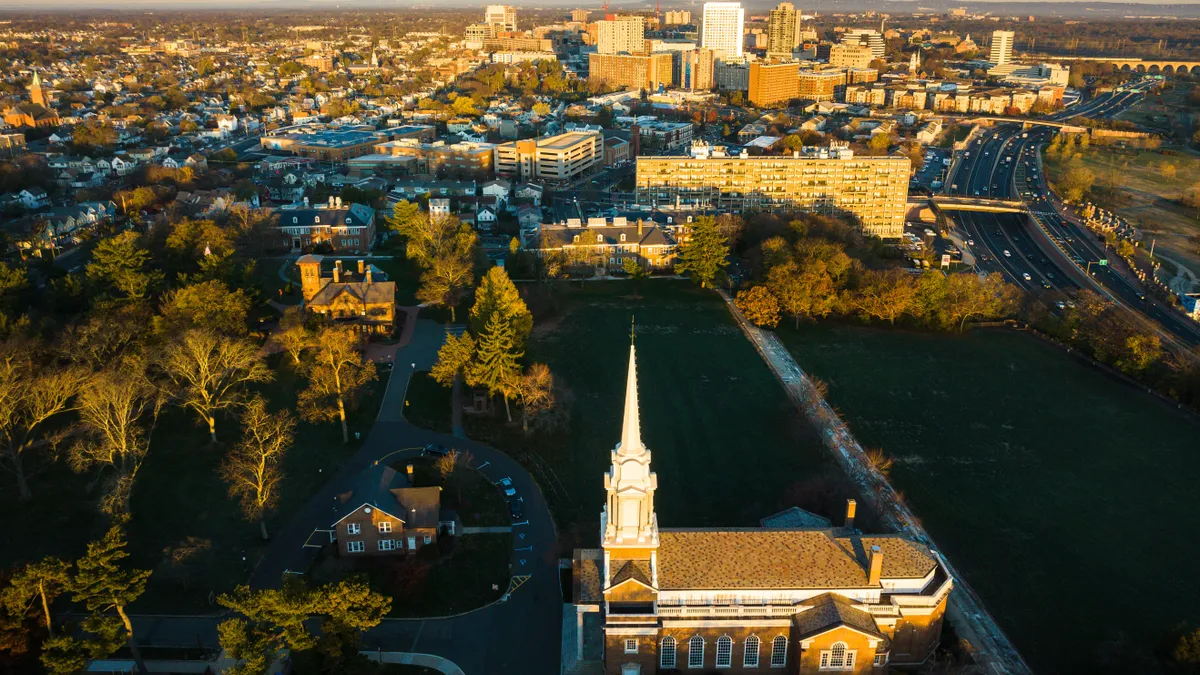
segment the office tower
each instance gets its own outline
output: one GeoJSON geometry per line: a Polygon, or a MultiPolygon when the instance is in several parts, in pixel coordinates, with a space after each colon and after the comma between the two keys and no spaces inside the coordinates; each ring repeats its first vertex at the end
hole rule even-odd
{"type": "Polygon", "coordinates": [[[644,26],[643,17],[639,16],[626,16],[610,20],[597,21],[597,52],[603,54],[618,54],[623,53],[636,54],[644,52],[645,48],[644,26]]]}
{"type": "Polygon", "coordinates": [[[497,31],[516,31],[516,11],[514,7],[503,5],[490,5],[486,7],[485,22],[486,23],[495,27],[497,31]]]}
{"type": "Polygon", "coordinates": [[[848,68],[867,68],[875,57],[869,46],[865,45],[841,44],[835,44],[830,46],[828,62],[830,66],[848,68]]]}
{"type": "Polygon", "coordinates": [[[718,57],[729,58],[739,58],[743,56],[744,10],[739,2],[706,2],[703,7],[701,46],[715,51],[718,57]]]}
{"type": "Polygon", "coordinates": [[[788,2],[782,2],[770,12],[767,35],[767,56],[790,56],[796,48],[801,44],[802,38],[801,12],[788,2]]]}
{"type": "Polygon", "coordinates": [[[879,32],[873,29],[849,29],[842,35],[841,44],[858,45],[864,44],[870,47],[874,59],[884,59],[886,52],[886,46],[882,36],[879,32]]]}
{"type": "Polygon", "coordinates": [[[991,47],[989,61],[998,66],[1009,64],[1012,60],[1012,50],[1015,33],[1012,31],[997,30],[992,33],[991,47]]]}

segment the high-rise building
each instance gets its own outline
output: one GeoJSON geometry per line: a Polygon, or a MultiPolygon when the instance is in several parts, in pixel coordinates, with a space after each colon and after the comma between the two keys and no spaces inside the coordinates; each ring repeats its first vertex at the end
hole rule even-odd
{"type": "Polygon", "coordinates": [[[606,83],[612,86],[636,89],[654,90],[672,85],[673,79],[673,53],[658,53],[646,55],[608,54],[591,53],[589,57],[588,81],[606,83]]]}
{"type": "Polygon", "coordinates": [[[798,96],[798,83],[799,63],[789,63],[767,64],[754,62],[749,67],[748,100],[757,107],[767,107],[779,103],[784,103],[798,96]]]}
{"type": "Polygon", "coordinates": [[[485,23],[494,26],[497,31],[517,31],[516,11],[514,7],[505,5],[490,5],[486,7],[485,18],[485,23]]]}
{"type": "Polygon", "coordinates": [[[669,11],[664,14],[664,25],[686,25],[691,24],[692,20],[690,11],[669,11]]]}
{"type": "Polygon", "coordinates": [[[703,16],[701,30],[701,47],[714,50],[719,58],[739,58],[743,55],[744,10],[739,2],[706,2],[703,7],[703,16]]]}
{"type": "Polygon", "coordinates": [[[824,148],[790,156],[765,156],[755,157],[727,155],[722,147],[693,143],[691,156],[640,156],[637,161],[635,185],[637,202],[644,205],[672,205],[678,208],[730,210],[788,208],[826,214],[850,214],[857,218],[864,232],[887,239],[898,238],[902,235],[906,210],[910,160],[904,155],[857,157],[846,147],[824,148]]]}
{"type": "Polygon", "coordinates": [[[870,47],[866,45],[844,44],[835,44],[830,46],[829,65],[833,67],[852,68],[867,68],[875,57],[870,47]]]}
{"type": "Polygon", "coordinates": [[[515,177],[522,180],[539,179],[555,181],[571,180],[594,168],[602,166],[604,158],[603,137],[599,132],[569,132],[555,136],[515,141],[494,146],[496,175],[515,177]]]}
{"type": "Polygon", "coordinates": [[[802,27],[801,12],[788,2],[782,2],[770,12],[767,33],[767,56],[790,56],[801,43],[802,27]]]}
{"type": "Polygon", "coordinates": [[[884,59],[886,52],[886,45],[882,36],[876,29],[849,29],[843,35],[841,39],[841,44],[856,45],[866,45],[870,47],[874,59],[884,59]]]}
{"type": "Polygon", "coordinates": [[[590,11],[586,9],[576,9],[571,11],[571,18],[573,22],[578,22],[583,23],[587,22],[590,15],[590,11]]]}
{"type": "Polygon", "coordinates": [[[749,84],[749,65],[744,61],[727,61],[719,58],[714,64],[714,83],[717,89],[724,91],[747,91],[749,84]]]}
{"type": "Polygon", "coordinates": [[[680,63],[676,83],[679,87],[689,91],[710,90],[714,88],[714,52],[704,48],[680,53],[680,63]]]}
{"type": "Polygon", "coordinates": [[[603,54],[641,54],[645,48],[645,34],[643,16],[624,16],[611,20],[597,21],[597,52],[603,54]]]}
{"type": "Polygon", "coordinates": [[[993,64],[1000,66],[1010,63],[1012,60],[1013,41],[1016,34],[1012,31],[997,30],[992,32],[992,37],[989,60],[993,64]]]}

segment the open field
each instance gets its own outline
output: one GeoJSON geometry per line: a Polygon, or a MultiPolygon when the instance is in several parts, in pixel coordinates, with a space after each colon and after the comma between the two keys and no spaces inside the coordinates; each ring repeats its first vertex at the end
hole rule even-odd
{"type": "MultiPolygon", "coordinates": [[[[1172,155],[1156,151],[1109,146],[1099,147],[1094,145],[1081,152],[1076,146],[1072,152],[1080,154],[1080,162],[1096,175],[1089,199],[1097,204],[1137,223],[1147,237],[1144,246],[1148,249],[1151,239],[1157,239],[1156,249],[1200,273],[1200,256],[1189,238],[1200,232],[1200,214],[1196,209],[1183,206],[1178,201],[1184,193],[1200,182],[1200,157],[1185,150],[1168,150],[1172,155]],[[1169,164],[1176,170],[1173,177],[1166,168],[1169,164]]],[[[1044,156],[1047,178],[1053,184],[1065,174],[1068,163],[1063,157],[1044,156]]]]}
{"type": "Polygon", "coordinates": [[[556,309],[546,310],[531,302],[537,322],[527,350],[531,361],[548,362],[556,378],[564,380],[575,398],[570,432],[524,438],[518,425],[503,428],[467,418],[468,435],[501,447],[526,462],[545,489],[566,545],[596,545],[599,514],[604,502],[603,475],[610,466],[610,452],[619,440],[629,348],[630,319],[636,315],[641,428],[660,481],[656,505],[661,527],[752,526],[762,517],[794,504],[821,511],[830,503],[837,512],[824,514],[840,519],[840,501],[851,495],[836,488],[820,490],[841,477],[813,431],[788,402],[781,387],[734,323],[720,297],[685,282],[658,280],[643,284],[641,299],[629,298],[633,288],[627,282],[601,282],[570,286],[555,297],[556,309]]]}
{"type": "MultiPolygon", "coordinates": [[[[1200,588],[1179,581],[1190,576],[1200,547],[1200,509],[1193,479],[1200,470],[1196,441],[1200,424],[1031,336],[1010,332],[978,331],[965,336],[910,333],[825,324],[781,334],[802,367],[829,383],[829,398],[865,447],[882,447],[895,461],[891,479],[943,550],[966,577],[1036,671],[1048,673],[1095,672],[1154,650],[1167,632],[1180,623],[1200,621],[1200,588]]],[[[1137,664],[1116,672],[1148,672],[1147,663],[1137,664]]]]}
{"type": "MultiPolygon", "coordinates": [[[[222,445],[210,446],[206,430],[196,425],[194,415],[172,407],[159,419],[148,455],[135,484],[132,500],[133,517],[128,527],[132,563],[154,570],[146,594],[133,605],[137,612],[184,612],[217,609],[209,599],[244,582],[264,547],[256,523],[246,523],[216,472],[228,445],[241,435],[234,418],[218,419],[217,433],[222,445]]],[[[18,505],[14,489],[0,490],[0,568],[52,554],[73,560],[84,551],[86,542],[103,534],[108,522],[94,507],[98,494],[87,489],[94,474],[74,475],[61,464],[33,481],[34,502],[18,505]]],[[[357,447],[356,441],[343,445],[339,425],[299,423],[295,443],[283,463],[285,476],[276,513],[267,519],[269,532],[285,521],[357,447]]],[[[273,406],[295,410],[297,393],[306,383],[287,366],[276,368],[277,380],[260,388],[273,406]]],[[[387,378],[382,375],[350,419],[350,430],[365,431],[375,417],[387,378]]],[[[274,355],[273,365],[286,355],[274,355]]]]}

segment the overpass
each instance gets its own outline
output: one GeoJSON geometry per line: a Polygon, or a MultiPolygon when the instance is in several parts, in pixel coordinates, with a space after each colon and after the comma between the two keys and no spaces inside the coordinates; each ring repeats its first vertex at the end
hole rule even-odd
{"type": "Polygon", "coordinates": [[[1023,201],[947,195],[937,195],[930,200],[933,207],[940,212],[955,211],[966,211],[1000,213],[1026,213],[1027,209],[1023,201]]]}
{"type": "Polygon", "coordinates": [[[1058,129],[1067,133],[1084,133],[1088,131],[1087,128],[1059,121],[1055,121],[1048,119],[1038,118],[997,117],[987,116],[975,118],[969,121],[975,125],[995,123],[1012,123],[1021,124],[1023,129],[1027,129],[1036,126],[1050,127],[1058,129]]]}
{"type": "Polygon", "coordinates": [[[1054,58],[1061,60],[1099,62],[1097,63],[1112,63],[1119,70],[1127,72],[1134,72],[1152,74],[1177,74],[1200,73],[1200,61],[1191,61],[1176,59],[1154,60],[1146,60],[1139,58],[1102,57],[1067,57],[1059,56],[1054,58]]]}

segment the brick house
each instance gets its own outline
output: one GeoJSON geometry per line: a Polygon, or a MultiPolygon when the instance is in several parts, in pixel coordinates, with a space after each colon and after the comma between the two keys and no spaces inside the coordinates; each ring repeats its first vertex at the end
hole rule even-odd
{"type": "Polygon", "coordinates": [[[590,218],[585,222],[579,219],[569,219],[561,224],[542,224],[538,241],[532,245],[538,255],[544,258],[552,254],[562,254],[570,264],[591,265],[613,271],[622,270],[626,258],[633,258],[647,271],[666,270],[673,268],[678,250],[677,242],[672,234],[655,222],[639,220],[631,223],[625,217],[616,217],[609,220],[602,218],[590,218]]]}
{"type": "Polygon", "coordinates": [[[326,275],[322,269],[323,256],[309,254],[300,258],[297,263],[301,276],[301,288],[305,310],[324,316],[328,320],[356,324],[364,332],[389,335],[393,331],[395,318],[395,282],[387,281],[385,275],[362,259],[358,260],[357,273],[344,268],[340,260],[335,261],[330,274],[326,275]]]}
{"type": "Polygon", "coordinates": [[[455,514],[440,507],[440,487],[412,487],[410,476],[383,465],[374,465],[363,474],[356,488],[339,496],[338,517],[331,527],[340,555],[357,556],[414,554],[427,545],[435,545],[440,534],[455,535],[458,531],[455,514]]]}
{"type": "Polygon", "coordinates": [[[299,208],[284,207],[276,210],[274,214],[280,245],[296,252],[319,244],[327,244],[333,251],[358,252],[367,252],[374,246],[376,232],[374,208],[363,204],[351,204],[343,206],[340,198],[331,197],[329,203],[310,207],[306,204],[299,208]]]}

